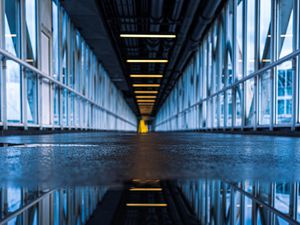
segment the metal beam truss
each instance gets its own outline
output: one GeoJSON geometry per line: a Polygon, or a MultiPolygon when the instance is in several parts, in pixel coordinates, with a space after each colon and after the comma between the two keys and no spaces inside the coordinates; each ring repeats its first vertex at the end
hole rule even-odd
{"type": "Polygon", "coordinates": [[[294,131],[300,124],[299,83],[300,69],[299,56],[300,52],[299,48],[300,32],[299,1],[295,0],[228,0],[220,14],[214,21],[206,34],[203,38],[199,47],[169,96],[157,114],[155,121],[155,131],[184,130],[239,130],[248,129],[252,130],[263,129],[271,130],[282,127],[287,127],[294,131]]]}
{"type": "Polygon", "coordinates": [[[269,182],[253,182],[247,181],[236,183],[229,183],[218,180],[210,180],[204,179],[200,180],[182,181],[178,182],[178,186],[187,200],[189,204],[201,223],[207,225],[215,224],[230,225],[284,225],[282,224],[298,225],[300,220],[300,205],[298,205],[299,195],[299,183],[269,182]]]}
{"type": "Polygon", "coordinates": [[[110,130],[137,131],[137,119],[125,101],[122,94],[111,81],[108,74],[72,23],[68,15],[57,0],[2,0],[0,4],[0,65],[1,84],[0,91],[1,99],[0,124],[5,130],[15,126],[24,129],[35,128],[39,129],[96,130],[110,130]]]}
{"type": "Polygon", "coordinates": [[[98,203],[101,202],[107,190],[105,187],[91,187],[81,187],[67,188],[48,191],[27,189],[25,188],[0,188],[0,225],[14,224],[23,225],[47,225],[64,224],[68,225],[81,224],[85,224],[96,208],[98,203]]]}

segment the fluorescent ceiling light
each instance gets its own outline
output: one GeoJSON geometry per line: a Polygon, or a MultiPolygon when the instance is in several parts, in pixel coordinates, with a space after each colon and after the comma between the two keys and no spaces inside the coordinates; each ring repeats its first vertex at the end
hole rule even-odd
{"type": "Polygon", "coordinates": [[[133,87],[160,87],[160,84],[133,84],[133,87]]]}
{"type": "Polygon", "coordinates": [[[134,91],[135,94],[156,94],[159,92],[157,91],[134,91]]]}
{"type": "Polygon", "coordinates": [[[168,60],[166,59],[129,59],[128,58],[127,63],[168,63],[168,60]]]}
{"type": "Polygon", "coordinates": [[[139,108],[153,108],[153,105],[139,105],[139,108]]]}
{"type": "Polygon", "coordinates": [[[131,207],[165,207],[168,205],[164,203],[127,203],[126,206],[131,207]]]}
{"type": "Polygon", "coordinates": [[[129,191],[162,191],[162,188],[130,188],[129,191]]]}
{"type": "Polygon", "coordinates": [[[135,78],[161,78],[164,76],[160,74],[130,74],[130,77],[135,78]]]}
{"type": "Polygon", "coordinates": [[[144,99],[142,98],[149,99],[154,99],[157,97],[155,96],[136,96],[137,99],[144,99]]]}
{"type": "Polygon", "coordinates": [[[139,106],[154,106],[154,103],[138,103],[139,106]]]}
{"type": "Polygon", "coordinates": [[[120,37],[125,38],[176,38],[176,35],[174,34],[120,34],[120,37]]]}
{"type": "Polygon", "coordinates": [[[137,99],[137,102],[140,103],[142,102],[147,103],[154,103],[155,101],[156,100],[144,99],[137,99]]]}

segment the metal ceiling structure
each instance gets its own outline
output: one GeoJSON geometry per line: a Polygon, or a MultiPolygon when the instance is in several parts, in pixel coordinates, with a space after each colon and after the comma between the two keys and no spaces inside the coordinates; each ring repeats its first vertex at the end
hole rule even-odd
{"type": "Polygon", "coordinates": [[[221,4],[223,0],[106,0],[80,0],[76,1],[66,0],[62,3],[70,15],[76,26],[80,27],[82,34],[94,50],[102,63],[112,75],[112,79],[118,88],[122,90],[127,101],[134,111],[139,115],[154,115],[168,95],[178,78],[182,73],[186,62],[195,50],[207,26],[213,18],[218,8],[221,4]],[[176,35],[176,38],[136,38],[121,37],[120,34],[148,34],[165,35],[167,34],[176,35]],[[128,63],[127,59],[162,59],[169,61],[166,63],[128,63]],[[142,78],[138,76],[132,78],[131,75],[137,75],[157,75],[152,77],[142,78]],[[135,87],[137,84],[147,84],[142,87],[135,87]],[[154,83],[156,87],[147,87],[154,83]]]}

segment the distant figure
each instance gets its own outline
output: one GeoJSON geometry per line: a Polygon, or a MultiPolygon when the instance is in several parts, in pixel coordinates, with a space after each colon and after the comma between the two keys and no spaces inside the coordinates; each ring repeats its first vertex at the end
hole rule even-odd
{"type": "Polygon", "coordinates": [[[144,120],[140,120],[139,125],[139,127],[138,132],[142,134],[147,133],[148,133],[148,127],[144,120]]]}

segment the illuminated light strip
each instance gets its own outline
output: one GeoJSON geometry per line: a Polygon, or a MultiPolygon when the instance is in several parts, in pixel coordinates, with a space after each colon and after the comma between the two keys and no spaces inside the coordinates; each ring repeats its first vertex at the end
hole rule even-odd
{"type": "Polygon", "coordinates": [[[130,77],[135,78],[161,78],[164,76],[160,74],[130,74],[130,77]]]}
{"type": "Polygon", "coordinates": [[[156,94],[159,92],[157,91],[134,91],[135,94],[156,94]]]}
{"type": "Polygon", "coordinates": [[[33,63],[35,61],[32,59],[25,59],[25,61],[29,63],[33,63]]]}
{"type": "Polygon", "coordinates": [[[126,206],[131,207],[166,207],[169,206],[165,203],[127,203],[126,206]]]}
{"type": "Polygon", "coordinates": [[[160,87],[160,84],[133,84],[133,87],[160,87]]]}
{"type": "Polygon", "coordinates": [[[167,39],[172,38],[176,38],[176,35],[174,34],[120,34],[120,37],[125,38],[169,38],[167,39]]]}
{"type": "Polygon", "coordinates": [[[18,37],[17,36],[17,34],[5,34],[5,37],[10,38],[18,37]]]}
{"type": "Polygon", "coordinates": [[[154,106],[154,103],[138,103],[139,106],[154,106]]]}
{"type": "Polygon", "coordinates": [[[138,103],[143,102],[155,102],[155,100],[139,99],[137,101],[138,103]]]}
{"type": "Polygon", "coordinates": [[[162,188],[130,188],[129,191],[162,191],[162,188]]]}
{"type": "Polygon", "coordinates": [[[137,99],[144,99],[142,98],[149,99],[156,99],[156,96],[136,96],[137,99]]]}
{"type": "Polygon", "coordinates": [[[128,58],[127,63],[168,63],[168,60],[166,59],[129,59],[128,58]]]}
{"type": "Polygon", "coordinates": [[[132,179],[133,182],[160,182],[160,180],[158,179],[132,179]]]}

